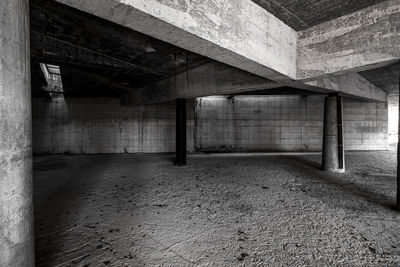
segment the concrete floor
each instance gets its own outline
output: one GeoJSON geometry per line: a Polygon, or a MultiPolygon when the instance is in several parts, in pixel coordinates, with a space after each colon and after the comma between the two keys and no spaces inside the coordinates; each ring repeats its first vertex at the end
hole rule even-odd
{"type": "Polygon", "coordinates": [[[392,152],[365,152],[361,153],[346,153],[347,170],[346,174],[329,174],[319,171],[321,155],[317,154],[243,154],[194,155],[188,156],[188,167],[179,168],[171,165],[172,155],[95,155],[67,156],[63,155],[36,157],[34,161],[36,247],[37,266],[266,266],[333,265],[368,266],[386,265],[393,266],[400,264],[399,212],[393,210],[395,194],[395,170],[396,154],[392,152]]]}

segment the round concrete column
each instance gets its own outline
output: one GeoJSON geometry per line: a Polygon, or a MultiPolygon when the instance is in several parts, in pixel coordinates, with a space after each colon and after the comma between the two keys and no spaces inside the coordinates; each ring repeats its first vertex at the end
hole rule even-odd
{"type": "Polygon", "coordinates": [[[330,171],[339,171],[338,146],[337,110],[337,96],[329,96],[325,98],[324,118],[323,141],[322,166],[323,170],[330,171]]]}
{"type": "Polygon", "coordinates": [[[4,267],[15,266],[34,266],[34,247],[32,175],[31,126],[31,100],[30,77],[30,52],[29,29],[29,0],[0,0],[0,7],[0,266],[4,267]]]}

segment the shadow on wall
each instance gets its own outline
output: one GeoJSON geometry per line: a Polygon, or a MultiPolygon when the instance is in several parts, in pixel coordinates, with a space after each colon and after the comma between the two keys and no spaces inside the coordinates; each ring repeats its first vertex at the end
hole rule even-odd
{"type": "MultiPolygon", "coordinates": [[[[35,154],[52,154],[63,153],[80,154],[115,153],[175,153],[175,103],[130,107],[121,105],[118,99],[108,98],[79,98],[57,99],[33,98],[33,150],[35,154]]],[[[238,96],[229,98],[225,96],[201,98],[187,104],[187,150],[203,152],[293,151],[320,151],[322,147],[323,113],[323,96],[310,96],[304,97],[292,96],[238,96]]],[[[350,150],[387,150],[387,105],[347,100],[344,105],[345,121],[345,147],[350,150]]]]}
{"type": "MultiPolygon", "coordinates": [[[[63,101],[56,99],[34,98],[33,103],[33,145],[35,154],[55,154],[59,153],[84,154],[119,153],[170,153],[175,151],[175,103],[169,103],[161,105],[132,106],[121,106],[119,99],[107,98],[69,98],[63,101]]],[[[188,150],[193,152],[193,104],[188,102],[188,150]]]]}

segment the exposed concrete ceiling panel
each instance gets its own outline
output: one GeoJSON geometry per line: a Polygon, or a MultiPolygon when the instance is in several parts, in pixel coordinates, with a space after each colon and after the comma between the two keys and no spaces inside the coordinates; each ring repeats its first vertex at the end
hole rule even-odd
{"type": "MultiPolygon", "coordinates": [[[[40,62],[55,64],[60,66],[64,77],[66,93],[71,95],[104,96],[111,95],[116,97],[133,88],[141,88],[146,85],[175,76],[195,67],[201,66],[213,60],[124,27],[86,13],[49,0],[31,0],[31,41],[33,69],[32,74],[35,88],[39,88],[41,83],[40,74],[35,68],[40,62]]],[[[250,4],[263,12],[266,12],[252,3],[250,4]]],[[[271,4],[279,0],[267,2],[271,4]]],[[[303,1],[295,1],[297,5],[303,1]]],[[[256,80],[261,78],[255,76],[256,80]]]]}
{"type": "Polygon", "coordinates": [[[359,72],[388,66],[400,61],[400,0],[388,0],[379,4],[372,6],[363,9],[341,17],[312,27],[299,32],[297,70],[297,79],[303,81],[330,76],[343,74],[351,72],[359,72]]]}
{"type": "Polygon", "coordinates": [[[384,2],[386,0],[251,0],[271,13],[297,31],[303,30],[309,27],[314,26],[319,24],[359,10],[378,3],[384,2]]]}
{"type": "Polygon", "coordinates": [[[400,64],[395,64],[390,66],[362,72],[358,73],[375,85],[380,88],[387,92],[387,94],[399,94],[399,82],[400,68],[400,64]]]}
{"type": "Polygon", "coordinates": [[[31,22],[31,41],[32,69],[33,90],[38,90],[41,86],[40,72],[37,67],[39,62],[55,64],[61,66],[62,75],[65,79],[66,94],[73,96],[98,96],[119,94],[121,87],[134,88],[166,78],[211,61],[207,58],[162,41],[77,10],[49,0],[30,0],[31,22]]]}
{"type": "Polygon", "coordinates": [[[286,81],[296,78],[297,38],[296,31],[250,0],[230,1],[197,1],[137,0],[133,1],[119,0],[86,1],[78,0],[56,0],[56,1],[97,16],[188,50],[266,78],[277,81],[286,81]]]}

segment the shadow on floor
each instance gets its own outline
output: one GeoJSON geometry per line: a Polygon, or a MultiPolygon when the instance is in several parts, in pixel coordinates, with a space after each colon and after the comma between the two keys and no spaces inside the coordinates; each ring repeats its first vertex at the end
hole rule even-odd
{"type": "Polygon", "coordinates": [[[310,188],[314,187],[314,190],[309,190],[307,193],[319,198],[326,203],[337,205],[341,203],[340,198],[343,197],[347,198],[352,197],[359,197],[367,201],[373,202],[385,208],[392,210],[396,210],[395,203],[392,198],[393,192],[390,192],[386,189],[395,188],[395,179],[386,179],[387,175],[380,176],[378,175],[366,175],[365,173],[361,176],[351,170],[348,170],[344,173],[325,172],[321,170],[322,165],[314,158],[306,158],[303,156],[286,156],[281,159],[288,167],[292,175],[296,176],[307,177],[310,188]],[[331,190],[337,191],[337,201],[331,200],[331,195],[321,194],[319,189],[322,183],[331,187],[331,190]],[[383,192],[379,192],[375,189],[373,187],[382,183],[383,178],[388,184],[383,192]]]}

